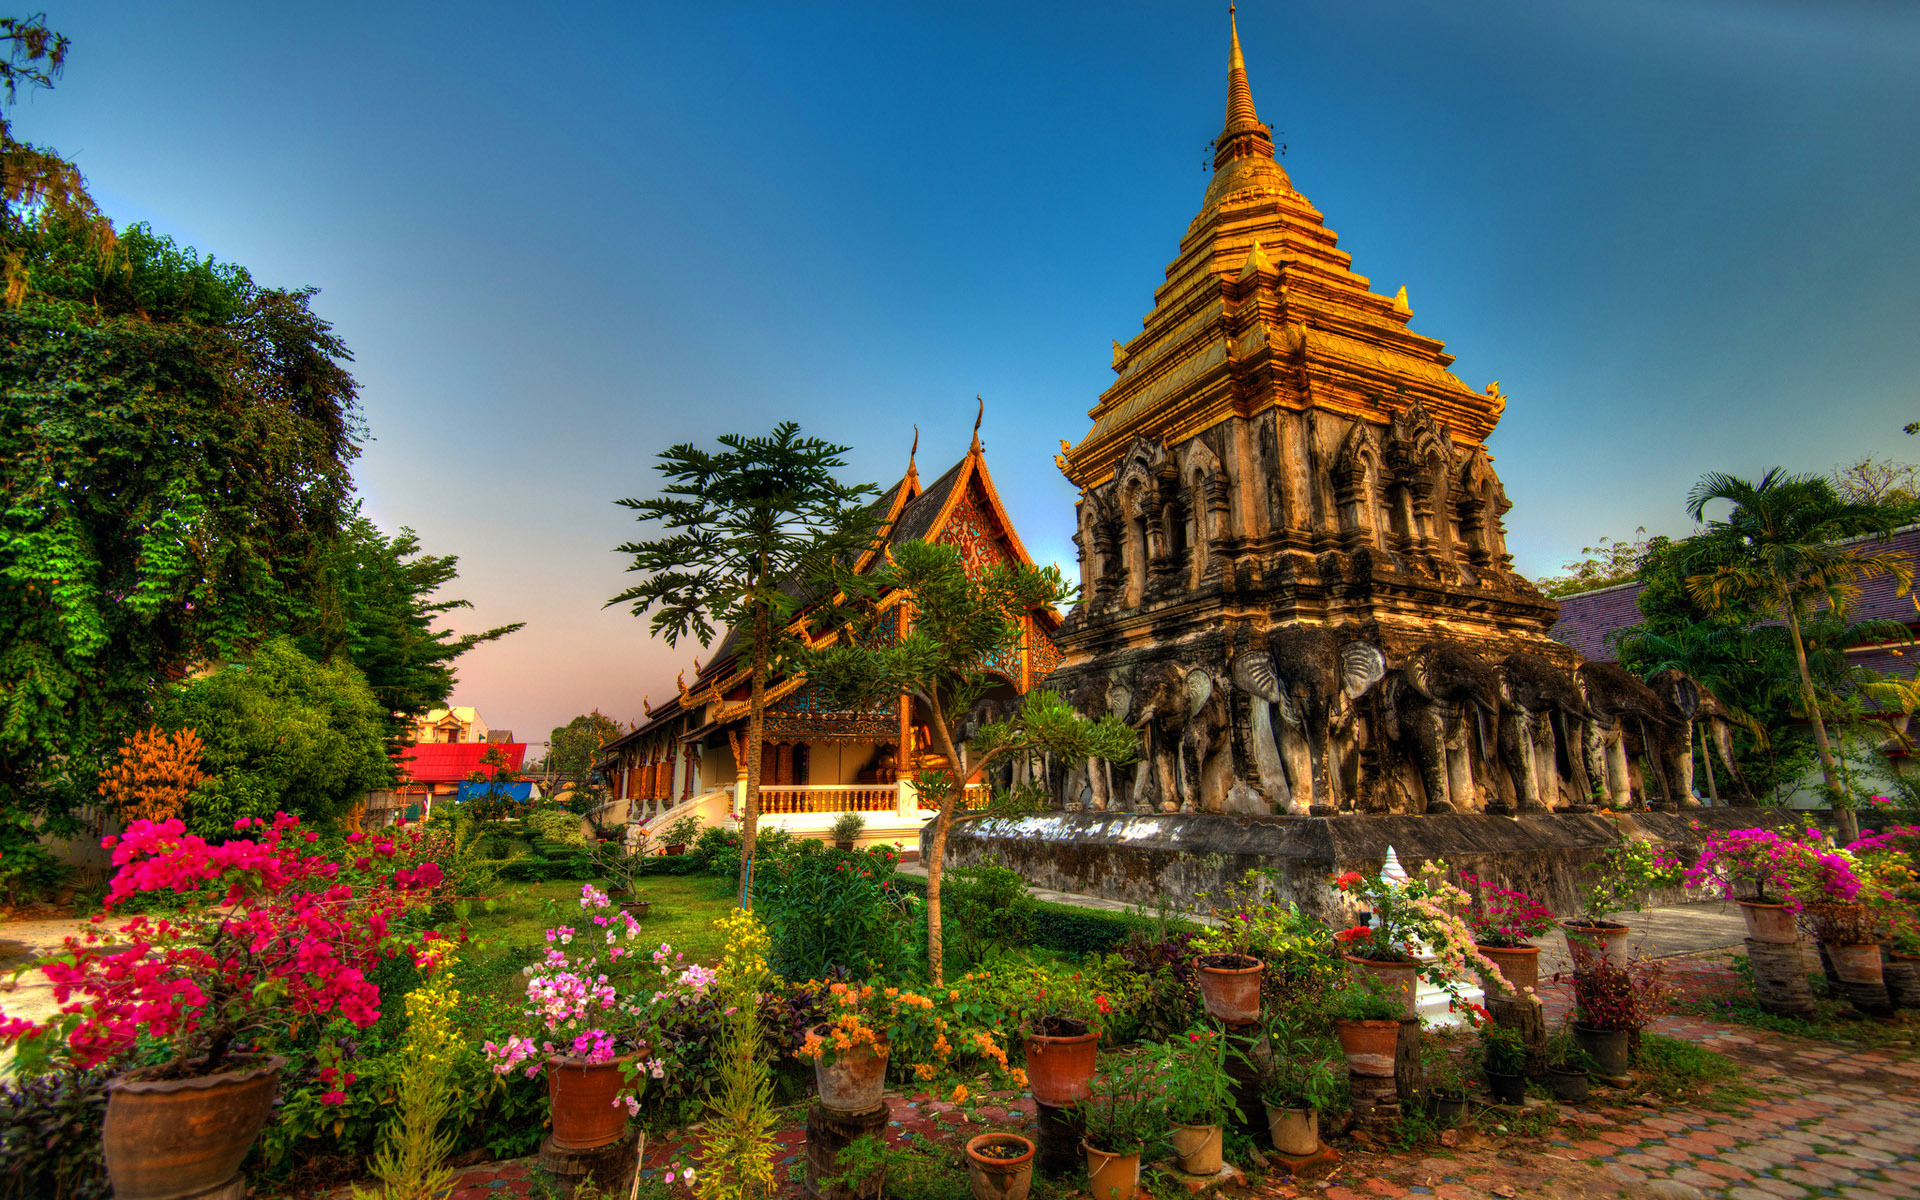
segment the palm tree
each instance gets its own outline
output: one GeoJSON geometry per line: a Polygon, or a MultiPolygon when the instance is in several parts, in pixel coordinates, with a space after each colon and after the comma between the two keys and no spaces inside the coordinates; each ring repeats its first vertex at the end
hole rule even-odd
{"type": "Polygon", "coordinates": [[[1698,522],[1711,502],[1729,500],[1734,510],[1723,520],[1708,522],[1708,532],[1732,539],[1745,550],[1740,559],[1686,579],[1688,594],[1711,613],[1749,604],[1777,614],[1788,627],[1799,677],[1802,706],[1811,725],[1827,791],[1847,841],[1859,836],[1850,796],[1844,792],[1815,691],[1801,627],[1810,610],[1821,606],[1840,616],[1858,595],[1862,581],[1892,575],[1904,596],[1912,586],[1911,564],[1901,555],[1873,548],[1867,537],[1884,543],[1894,523],[1882,507],[1844,501],[1823,476],[1790,474],[1775,467],[1756,483],[1716,471],[1702,477],[1689,494],[1686,511],[1698,522]]]}

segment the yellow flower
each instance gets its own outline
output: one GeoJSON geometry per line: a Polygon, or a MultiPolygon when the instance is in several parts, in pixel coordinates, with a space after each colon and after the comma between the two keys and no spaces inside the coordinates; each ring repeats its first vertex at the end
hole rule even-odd
{"type": "Polygon", "coordinates": [[[955,1086],[949,1098],[950,1102],[957,1104],[963,1103],[967,1100],[969,1093],[965,1084],[960,1084],[955,1086]]]}

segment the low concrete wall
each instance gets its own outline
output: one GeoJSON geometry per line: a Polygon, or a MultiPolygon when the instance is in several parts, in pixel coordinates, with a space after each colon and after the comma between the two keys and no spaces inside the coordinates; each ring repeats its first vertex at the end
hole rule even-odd
{"type": "MultiPolygon", "coordinates": [[[[1701,836],[1696,830],[1792,826],[1794,815],[1778,809],[1695,809],[1685,814],[1637,813],[1612,816],[1556,814],[1509,818],[1474,814],[1396,815],[1293,818],[1222,814],[1055,813],[1018,818],[968,817],[957,820],[948,837],[946,864],[996,863],[1018,872],[1034,886],[1106,897],[1151,910],[1160,906],[1189,911],[1205,907],[1200,897],[1256,868],[1277,871],[1283,894],[1324,918],[1346,908],[1330,885],[1332,876],[1347,870],[1377,873],[1391,845],[1410,874],[1429,860],[1444,860],[1455,876],[1463,872],[1527,892],[1563,916],[1573,913],[1604,852],[1618,843],[1618,830],[1653,842],[1671,856],[1690,863],[1701,836]]],[[[1653,904],[1699,898],[1676,891],[1653,894],[1653,904]]],[[[931,825],[922,831],[922,859],[931,837],[931,825]]]]}

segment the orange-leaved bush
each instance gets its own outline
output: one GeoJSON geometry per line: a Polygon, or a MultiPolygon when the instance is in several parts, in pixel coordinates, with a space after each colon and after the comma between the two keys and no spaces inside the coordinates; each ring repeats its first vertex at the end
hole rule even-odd
{"type": "Polygon", "coordinates": [[[118,761],[103,772],[98,791],[125,821],[144,819],[159,823],[181,815],[190,792],[210,779],[200,768],[204,745],[194,729],[184,729],[169,735],[155,726],[132,735],[119,752],[118,761]]]}

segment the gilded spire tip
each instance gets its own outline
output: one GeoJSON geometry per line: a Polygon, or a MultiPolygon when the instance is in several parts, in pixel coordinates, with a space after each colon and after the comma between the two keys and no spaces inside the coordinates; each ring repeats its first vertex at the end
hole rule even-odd
{"type": "Polygon", "coordinates": [[[1252,100],[1242,48],[1238,37],[1236,7],[1230,4],[1229,94],[1224,129],[1216,143],[1215,169],[1242,155],[1257,153],[1270,158],[1272,154],[1272,142],[1265,125],[1260,121],[1252,100]]]}

